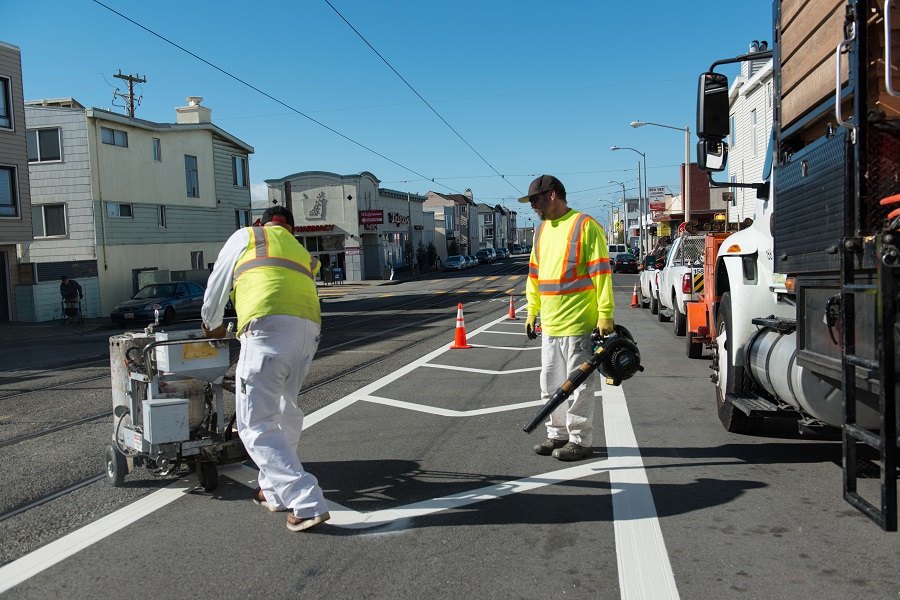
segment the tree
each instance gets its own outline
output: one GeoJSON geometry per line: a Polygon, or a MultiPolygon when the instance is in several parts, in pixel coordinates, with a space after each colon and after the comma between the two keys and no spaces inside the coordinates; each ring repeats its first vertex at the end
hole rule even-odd
{"type": "Polygon", "coordinates": [[[411,240],[407,239],[404,243],[403,252],[404,261],[406,266],[412,267],[413,247],[411,240]]]}
{"type": "Polygon", "coordinates": [[[421,272],[426,272],[428,269],[430,264],[434,264],[428,262],[428,254],[425,246],[422,240],[419,240],[418,245],[416,251],[416,261],[421,272]]]}
{"type": "Polygon", "coordinates": [[[457,244],[455,240],[452,240],[448,246],[448,254],[451,255],[455,255],[459,254],[459,252],[457,244]]]}
{"type": "Polygon", "coordinates": [[[427,249],[427,265],[435,265],[438,255],[436,248],[432,242],[429,242],[427,249]]]}

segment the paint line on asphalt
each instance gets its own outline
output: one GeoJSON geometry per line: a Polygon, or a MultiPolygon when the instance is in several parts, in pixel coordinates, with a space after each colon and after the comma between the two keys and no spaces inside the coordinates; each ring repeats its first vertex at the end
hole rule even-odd
{"type": "Polygon", "coordinates": [[[602,381],[604,426],[609,459],[617,464],[617,468],[610,470],[616,549],[621,598],[627,600],[652,598],[677,600],[679,596],[652,495],[631,421],[624,392],[620,386],[609,385],[602,381]]]}
{"type": "Polygon", "coordinates": [[[447,409],[408,402],[375,396],[368,396],[359,399],[368,402],[413,411],[449,417],[469,417],[495,413],[504,412],[544,405],[543,401],[539,400],[501,406],[463,411],[447,409]]]}
{"type": "MultiPolygon", "coordinates": [[[[472,367],[464,367],[448,365],[434,364],[424,364],[423,367],[443,369],[485,374],[494,375],[504,375],[522,373],[527,372],[540,371],[541,367],[532,367],[517,369],[502,371],[476,368],[472,367]]],[[[485,346],[477,346],[482,347],[488,348],[485,346]]]]}
{"type": "Polygon", "coordinates": [[[0,594],[38,574],[84,549],[117,532],[126,526],[184,496],[198,486],[179,480],[166,487],[46,545],[0,568],[0,594]]]}

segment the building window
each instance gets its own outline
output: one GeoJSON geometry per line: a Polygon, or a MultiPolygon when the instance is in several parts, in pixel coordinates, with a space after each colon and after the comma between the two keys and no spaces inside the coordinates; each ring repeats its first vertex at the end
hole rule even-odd
{"type": "Polygon", "coordinates": [[[161,140],[158,138],[153,138],[152,140],[153,156],[153,160],[157,162],[161,162],[162,158],[161,157],[161,140]]]}
{"type": "Polygon", "coordinates": [[[203,251],[191,251],[191,269],[204,269],[203,255],[203,251]]]}
{"type": "Polygon", "coordinates": [[[233,185],[239,187],[248,187],[248,183],[247,158],[240,156],[233,156],[233,185]]]}
{"type": "Polygon", "coordinates": [[[65,204],[48,204],[46,205],[32,205],[32,217],[33,233],[35,238],[67,236],[66,223],[65,204]]]}
{"type": "Polygon", "coordinates": [[[751,147],[752,155],[757,155],[757,113],[755,108],[751,112],[751,147]]]}
{"type": "Polygon", "coordinates": [[[732,149],[736,147],[736,134],[735,119],[735,115],[731,115],[730,118],[729,145],[732,149]]]}
{"type": "Polygon", "coordinates": [[[61,161],[61,155],[60,128],[43,128],[45,129],[29,130],[26,133],[28,162],[38,162],[61,161]]]}
{"type": "Polygon", "coordinates": [[[166,228],[166,207],[163,205],[159,205],[157,208],[157,213],[158,227],[162,228],[166,228]]]}
{"type": "Polygon", "coordinates": [[[12,103],[10,78],[0,77],[0,128],[8,129],[12,129],[12,103]]]}
{"type": "Polygon", "coordinates": [[[493,239],[494,237],[494,228],[492,227],[486,227],[485,230],[485,238],[488,239],[493,239]]]}
{"type": "Polygon", "coordinates": [[[188,197],[199,198],[199,186],[198,169],[197,156],[185,155],[186,192],[188,197]]]}
{"type": "Polygon", "coordinates": [[[133,208],[131,204],[113,203],[106,203],[107,211],[107,216],[113,218],[133,218],[133,208]]]}
{"type": "Polygon", "coordinates": [[[119,130],[103,127],[101,127],[101,139],[102,143],[112,145],[123,147],[128,147],[127,132],[119,130]]]}
{"type": "Polygon", "coordinates": [[[0,217],[20,217],[19,213],[17,189],[17,180],[15,167],[0,166],[0,217]]]}
{"type": "Polygon", "coordinates": [[[491,213],[485,213],[484,218],[485,225],[486,224],[493,224],[494,222],[494,215],[491,213]]]}
{"type": "Polygon", "coordinates": [[[251,211],[248,209],[239,209],[235,211],[236,219],[236,228],[238,229],[250,226],[251,211]]]}

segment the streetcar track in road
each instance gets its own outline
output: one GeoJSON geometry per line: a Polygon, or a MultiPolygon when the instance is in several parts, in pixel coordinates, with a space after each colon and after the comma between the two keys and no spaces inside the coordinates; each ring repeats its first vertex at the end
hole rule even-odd
{"type": "Polygon", "coordinates": [[[50,390],[55,390],[76,384],[87,383],[102,379],[109,379],[109,373],[103,375],[74,381],[68,381],[55,385],[29,389],[10,394],[4,395],[0,394],[0,400],[5,400],[50,390]]]}
{"type": "Polygon", "coordinates": [[[33,432],[5,440],[0,440],[0,448],[6,447],[32,439],[60,431],[71,427],[91,422],[95,420],[112,416],[113,411],[111,410],[99,414],[70,421],[48,428],[39,431],[33,432]]]}
{"type": "Polygon", "coordinates": [[[106,472],[101,472],[59,489],[22,504],[6,512],[0,514],[0,522],[29,510],[37,507],[106,478],[106,472]]]}

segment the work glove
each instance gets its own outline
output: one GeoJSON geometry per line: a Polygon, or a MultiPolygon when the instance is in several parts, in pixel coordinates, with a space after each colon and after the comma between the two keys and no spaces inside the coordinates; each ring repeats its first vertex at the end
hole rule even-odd
{"type": "Polygon", "coordinates": [[[536,339],[537,335],[535,331],[536,315],[528,315],[526,319],[525,325],[526,333],[529,339],[536,339]]]}
{"type": "Polygon", "coordinates": [[[201,323],[201,329],[205,338],[210,338],[221,339],[225,337],[226,333],[225,327],[223,323],[219,326],[211,330],[206,327],[205,323],[201,323]]]}
{"type": "Polygon", "coordinates": [[[612,318],[604,318],[602,317],[598,319],[597,328],[601,335],[605,336],[613,333],[615,326],[614,322],[612,318]]]}

